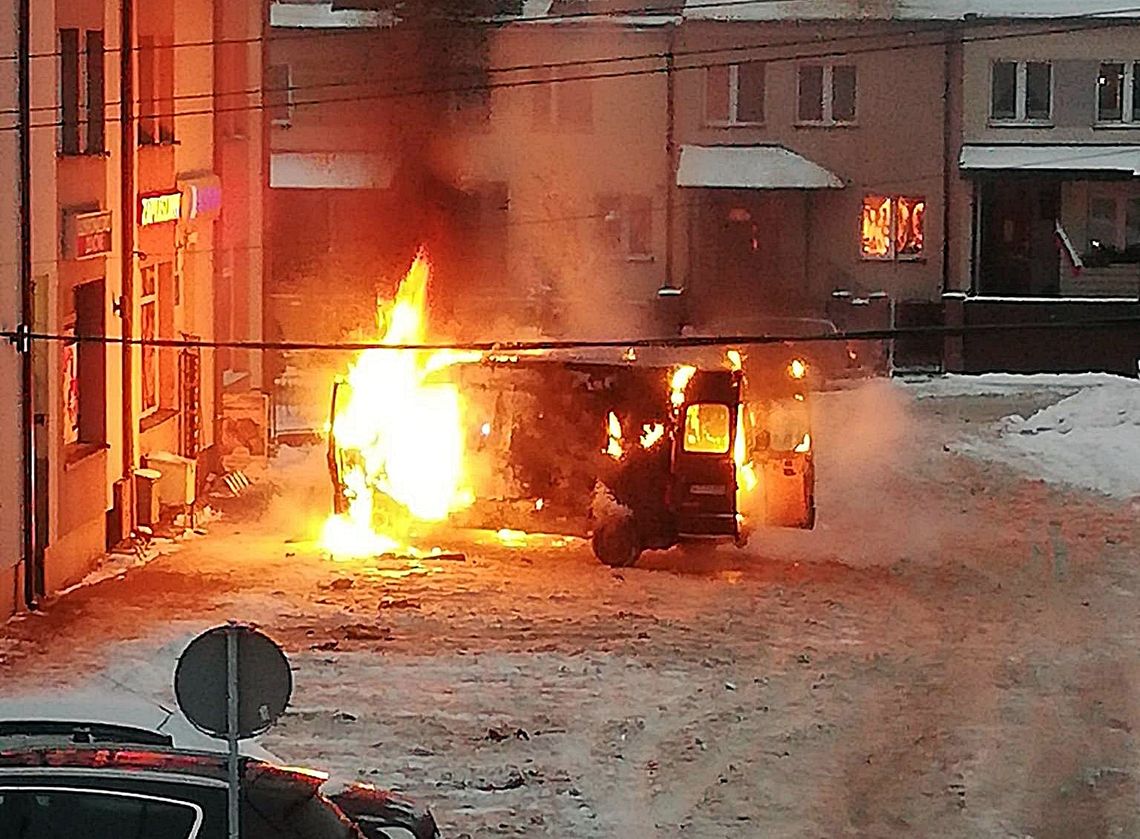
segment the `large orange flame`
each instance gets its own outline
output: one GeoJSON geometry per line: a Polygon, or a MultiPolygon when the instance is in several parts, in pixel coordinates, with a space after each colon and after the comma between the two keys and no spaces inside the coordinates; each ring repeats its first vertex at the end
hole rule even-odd
{"type": "MultiPolygon", "coordinates": [[[[333,431],[340,454],[349,504],[346,515],[331,517],[325,525],[323,544],[335,556],[370,556],[398,548],[394,533],[378,531],[376,519],[381,496],[387,498],[384,509],[389,518],[382,529],[404,529],[414,521],[442,521],[452,512],[470,505],[474,497],[465,485],[463,409],[458,389],[442,372],[455,363],[477,360],[479,355],[448,350],[427,351],[375,348],[362,351],[348,373],[349,398],[335,417],[333,431]]],[[[377,307],[382,345],[391,346],[427,343],[426,306],[431,263],[421,251],[400,284],[393,302],[377,307]]]]}

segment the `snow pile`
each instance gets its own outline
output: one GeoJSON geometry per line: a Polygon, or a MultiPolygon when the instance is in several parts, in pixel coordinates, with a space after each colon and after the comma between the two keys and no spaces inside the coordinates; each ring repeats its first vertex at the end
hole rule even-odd
{"type": "Polygon", "coordinates": [[[780,0],[750,3],[731,0],[722,4],[710,3],[706,0],[686,0],[683,17],[694,19],[735,20],[809,20],[813,19],[850,20],[875,19],[961,21],[972,15],[984,18],[1012,18],[1035,19],[1085,17],[1140,17],[1140,9],[1129,0],[1104,0],[1086,7],[1071,0],[780,0]]]}
{"type": "Polygon", "coordinates": [[[1013,394],[1031,394],[1039,392],[1061,392],[1068,395],[1087,388],[1119,385],[1122,380],[1119,376],[1103,373],[1059,374],[1021,374],[994,373],[977,375],[949,375],[896,380],[918,399],[931,398],[1009,396],[1013,394]]]}
{"type": "Polygon", "coordinates": [[[1119,498],[1140,497],[1140,382],[1120,378],[1091,387],[1084,387],[1074,394],[1025,418],[1017,415],[1006,417],[995,425],[996,436],[982,437],[961,442],[954,448],[969,455],[1008,464],[1053,483],[1074,485],[1119,498]]]}

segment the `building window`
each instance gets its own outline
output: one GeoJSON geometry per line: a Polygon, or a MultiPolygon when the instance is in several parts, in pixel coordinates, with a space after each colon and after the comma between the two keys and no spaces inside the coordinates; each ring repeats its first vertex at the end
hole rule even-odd
{"type": "Polygon", "coordinates": [[[171,144],[175,141],[174,122],[174,46],[168,41],[159,40],[152,36],[141,36],[139,40],[138,59],[139,91],[138,141],[140,145],[171,144]]]}
{"type": "Polygon", "coordinates": [[[85,34],[85,44],[81,45],[80,30],[72,28],[59,31],[60,65],[60,150],[63,155],[103,154],[105,150],[105,76],[103,31],[87,30],[85,34]]]}
{"type": "Polygon", "coordinates": [[[800,123],[829,125],[853,123],[856,116],[857,84],[857,73],[854,65],[834,64],[806,64],[799,68],[798,81],[798,119],[800,123]]]}
{"type": "Polygon", "coordinates": [[[587,131],[593,128],[593,84],[589,81],[567,81],[554,84],[554,103],[558,128],[578,131],[587,131]]]}
{"type": "Polygon", "coordinates": [[[1041,124],[1051,121],[1052,91],[1052,68],[1049,62],[1019,61],[995,61],[992,67],[991,121],[996,122],[1041,124]]]}
{"type": "Polygon", "coordinates": [[[61,152],[67,155],[77,155],[80,151],[80,93],[79,29],[61,29],[60,34],[61,130],[61,152]]]}
{"type": "Polygon", "coordinates": [[[158,348],[145,342],[155,340],[158,336],[158,287],[157,266],[147,266],[141,270],[142,286],[140,300],[140,337],[144,342],[141,348],[141,370],[142,394],[140,415],[145,417],[157,412],[159,405],[159,377],[158,348]]]}
{"type": "Polygon", "coordinates": [[[76,329],[75,324],[69,324],[63,331],[70,338],[63,342],[61,348],[61,361],[63,409],[63,436],[65,445],[73,445],[79,441],[80,409],[80,391],[78,369],[78,344],[75,339],[76,329]]]}
{"type": "Polygon", "coordinates": [[[532,126],[539,131],[555,129],[581,132],[593,130],[593,84],[588,80],[559,81],[556,77],[548,76],[532,85],[532,126]]]}
{"type": "Polygon", "coordinates": [[[1140,192],[1134,189],[1109,191],[1107,187],[1090,195],[1088,225],[1088,250],[1085,256],[1086,263],[1093,267],[1116,263],[1140,263],[1140,192]]]}
{"type": "Polygon", "coordinates": [[[861,254],[864,259],[875,260],[907,260],[920,259],[924,254],[926,201],[919,197],[869,195],[863,199],[861,230],[861,254]]]}
{"type": "Polygon", "coordinates": [[[706,70],[705,118],[709,125],[753,125],[764,123],[765,89],[765,64],[760,61],[722,66],[710,66],[706,70]]]}
{"type": "Polygon", "coordinates": [[[1105,62],[1100,65],[1097,93],[1097,122],[1102,123],[1120,123],[1140,125],[1140,62],[1105,62]]]}
{"type": "MultiPolygon", "coordinates": [[[[106,434],[105,407],[106,385],[105,371],[106,349],[103,344],[90,341],[71,340],[63,343],[61,360],[63,393],[63,436],[65,445],[94,445],[104,443],[106,434]]],[[[105,284],[100,280],[77,285],[74,294],[75,319],[66,331],[75,338],[101,338],[104,334],[105,284]]]]}
{"type": "Polygon", "coordinates": [[[602,225],[602,234],[611,251],[632,261],[647,261],[653,258],[653,212],[651,198],[643,195],[606,195],[599,199],[599,215],[602,225]]]}
{"type": "Polygon", "coordinates": [[[271,65],[267,68],[266,89],[265,93],[266,99],[265,103],[271,124],[275,126],[288,127],[292,124],[295,103],[294,102],[291,72],[291,66],[284,64],[271,65]]]}
{"type": "Polygon", "coordinates": [[[155,414],[162,408],[173,409],[175,405],[175,391],[176,349],[168,347],[158,347],[145,342],[172,338],[174,330],[174,306],[177,301],[172,262],[166,262],[144,267],[141,271],[140,320],[140,336],[144,343],[141,349],[141,371],[142,391],[140,416],[145,418],[155,414]]]}

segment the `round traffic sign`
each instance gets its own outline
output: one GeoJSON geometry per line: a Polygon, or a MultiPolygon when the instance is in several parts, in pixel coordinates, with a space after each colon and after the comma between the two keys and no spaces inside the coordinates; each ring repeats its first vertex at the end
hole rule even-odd
{"type": "Polygon", "coordinates": [[[263,733],[278,719],[288,705],[292,689],[292,675],[286,655],[273,640],[249,626],[230,624],[208,630],[192,640],[179,658],[175,673],[174,688],[179,708],[193,724],[209,734],[223,738],[228,736],[227,689],[231,677],[237,693],[237,738],[244,739],[263,733]],[[231,634],[236,647],[235,668],[232,677],[228,670],[229,654],[228,645],[231,634]]]}

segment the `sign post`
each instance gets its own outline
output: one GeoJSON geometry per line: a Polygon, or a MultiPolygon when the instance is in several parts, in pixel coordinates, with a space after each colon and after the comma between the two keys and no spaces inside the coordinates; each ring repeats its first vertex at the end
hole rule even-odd
{"type": "Polygon", "coordinates": [[[239,743],[238,730],[239,688],[238,665],[238,638],[236,625],[231,621],[225,626],[226,658],[227,738],[228,742],[227,776],[228,792],[228,839],[239,839],[239,789],[238,756],[239,743]]]}
{"type": "Polygon", "coordinates": [[[180,655],[175,674],[175,693],[179,707],[191,723],[208,734],[227,740],[227,818],[229,839],[240,839],[240,741],[263,733],[277,720],[288,704],[292,689],[292,676],[288,661],[280,647],[267,636],[248,626],[231,621],[197,636],[180,655]]]}

